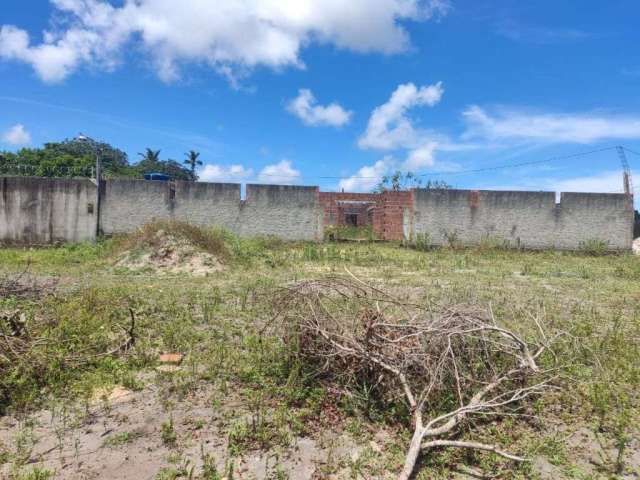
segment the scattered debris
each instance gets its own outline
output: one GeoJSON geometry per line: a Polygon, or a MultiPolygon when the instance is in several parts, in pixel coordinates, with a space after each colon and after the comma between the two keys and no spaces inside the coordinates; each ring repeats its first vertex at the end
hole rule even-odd
{"type": "Polygon", "coordinates": [[[117,385],[112,388],[104,387],[97,388],[93,393],[92,398],[92,403],[96,403],[107,402],[110,404],[122,402],[126,400],[129,396],[134,393],[130,390],[125,388],[119,385],[117,385]]]}
{"type": "Polygon", "coordinates": [[[178,365],[182,362],[184,355],[180,353],[163,353],[159,355],[159,359],[160,363],[167,364],[171,364],[178,365]]]}
{"type": "Polygon", "coordinates": [[[14,275],[8,275],[0,277],[0,298],[35,299],[40,299],[53,293],[57,285],[57,279],[51,278],[41,278],[28,274],[29,268],[28,264],[21,273],[14,275]]]}

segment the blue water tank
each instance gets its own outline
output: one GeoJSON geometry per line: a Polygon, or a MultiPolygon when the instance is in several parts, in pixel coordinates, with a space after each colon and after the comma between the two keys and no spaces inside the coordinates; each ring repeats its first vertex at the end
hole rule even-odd
{"type": "Polygon", "coordinates": [[[147,180],[151,180],[168,181],[171,179],[167,174],[154,172],[152,173],[148,173],[144,174],[144,179],[147,180]]]}

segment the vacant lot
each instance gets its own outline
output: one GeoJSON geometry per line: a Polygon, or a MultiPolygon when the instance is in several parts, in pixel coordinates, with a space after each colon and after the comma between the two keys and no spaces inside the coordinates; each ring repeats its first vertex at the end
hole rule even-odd
{"type": "Polygon", "coordinates": [[[213,237],[193,231],[186,236],[207,255],[185,271],[175,268],[177,246],[163,244],[163,233],[148,231],[128,239],[46,249],[0,249],[0,474],[9,479],[80,478],[200,478],[213,479],[396,478],[402,467],[413,428],[401,399],[379,396],[375,377],[343,383],[323,375],[300,354],[305,345],[292,345],[273,313],[283,288],[309,279],[356,278],[404,301],[437,310],[463,306],[490,313],[501,323],[526,333],[540,324],[563,333],[542,360],[554,370],[551,390],[528,398],[502,416],[487,415],[465,423],[455,439],[482,439],[529,460],[518,464],[490,452],[437,448],[421,455],[414,478],[640,478],[639,396],[640,382],[640,256],[578,253],[508,251],[497,248],[415,250],[392,244],[365,243],[285,244],[270,240],[240,240],[218,233],[213,237]],[[163,353],[181,354],[167,360],[163,353]]]}

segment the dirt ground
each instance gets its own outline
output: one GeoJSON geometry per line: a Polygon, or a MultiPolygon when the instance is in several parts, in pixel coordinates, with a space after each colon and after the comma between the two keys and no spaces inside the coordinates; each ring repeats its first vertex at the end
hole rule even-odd
{"type": "MultiPolygon", "coordinates": [[[[231,393],[222,400],[216,401],[216,393],[210,385],[202,384],[195,393],[172,405],[169,414],[159,387],[151,385],[140,391],[132,391],[119,387],[99,398],[94,398],[84,405],[61,405],[60,411],[42,411],[26,419],[4,417],[0,419],[0,444],[15,445],[17,441],[24,443],[24,454],[28,455],[27,466],[34,465],[55,472],[55,478],[77,480],[83,479],[130,480],[155,479],[164,471],[174,475],[188,476],[188,472],[202,472],[206,454],[215,460],[216,468],[223,473],[229,466],[228,432],[225,426],[228,418],[240,419],[247,415],[242,402],[231,393]],[[162,440],[163,424],[172,423],[177,437],[174,444],[162,440]]],[[[233,478],[246,479],[262,479],[277,478],[278,472],[285,472],[290,479],[350,478],[351,472],[349,466],[365,448],[382,451],[383,446],[373,441],[360,446],[347,433],[334,431],[331,425],[326,425],[326,431],[314,437],[294,438],[286,448],[264,450],[250,450],[233,460],[233,478]],[[320,473],[323,465],[337,471],[326,476],[320,473]]],[[[10,474],[9,465],[0,470],[5,476],[10,474]]],[[[386,436],[382,431],[378,437],[382,443],[386,436]]],[[[163,376],[173,374],[160,371],[156,375],[163,376]]]]}
{"type": "Polygon", "coordinates": [[[219,259],[215,256],[198,248],[186,239],[177,237],[159,229],[152,239],[153,247],[142,245],[120,254],[115,264],[115,268],[139,272],[152,273],[161,275],[172,274],[187,274],[195,276],[206,276],[222,270],[223,266],[219,259]]]}
{"type": "MultiPolygon", "coordinates": [[[[233,478],[245,480],[263,480],[284,478],[302,480],[369,478],[373,479],[394,478],[392,474],[364,475],[359,473],[358,462],[380,463],[397,448],[393,433],[381,430],[363,438],[354,438],[340,422],[333,424],[329,419],[314,436],[292,438],[288,446],[265,450],[251,449],[232,459],[229,455],[229,437],[227,423],[230,418],[237,420],[250,415],[245,404],[231,392],[222,399],[212,386],[203,382],[194,393],[168,406],[156,378],[174,374],[175,368],[148,374],[146,380],[153,381],[138,392],[119,387],[95,396],[84,404],[62,405],[55,411],[45,410],[27,418],[0,417],[0,444],[13,445],[26,456],[24,469],[31,467],[43,468],[55,473],[54,478],[74,480],[100,479],[111,480],[132,480],[174,478],[186,478],[203,471],[207,458],[212,460],[220,473],[232,466],[233,478]],[[167,442],[163,430],[171,420],[176,436],[175,442],[167,442]]],[[[545,433],[555,433],[569,448],[573,459],[587,478],[606,478],[601,472],[602,466],[615,457],[616,451],[611,444],[586,427],[574,428],[558,425],[545,433]]],[[[547,457],[540,455],[533,458],[530,477],[543,480],[570,479],[547,457]]],[[[640,443],[636,438],[629,446],[625,458],[630,473],[617,478],[640,479],[640,443]]],[[[459,465],[449,478],[461,480],[492,478],[490,474],[459,465]]],[[[9,465],[4,465],[0,473],[8,478],[11,472],[9,465]]]]}

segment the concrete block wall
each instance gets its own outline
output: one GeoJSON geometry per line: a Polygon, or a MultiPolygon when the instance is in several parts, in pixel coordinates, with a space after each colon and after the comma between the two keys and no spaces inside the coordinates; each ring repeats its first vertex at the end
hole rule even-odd
{"type": "Polygon", "coordinates": [[[240,236],[249,237],[260,235],[272,235],[287,240],[321,240],[323,236],[323,224],[322,219],[323,211],[320,204],[318,187],[310,186],[256,185],[248,184],[246,192],[246,199],[242,203],[240,209],[240,219],[237,232],[240,236]]]}
{"type": "Polygon", "coordinates": [[[96,238],[97,220],[97,186],[88,179],[53,179],[30,177],[0,177],[0,242],[12,244],[30,244],[35,245],[55,243],[92,241],[96,238]]]}
{"type": "Polygon", "coordinates": [[[171,219],[170,193],[166,182],[125,179],[115,179],[101,182],[100,230],[103,234],[110,235],[130,232],[148,222],[159,219],[171,219]]]}
{"type": "Polygon", "coordinates": [[[154,220],[173,219],[203,226],[218,225],[235,232],[239,230],[240,214],[240,184],[149,181],[126,179],[115,179],[102,181],[101,210],[101,231],[106,235],[110,235],[130,232],[143,225],[154,220]]]}
{"type": "Polygon", "coordinates": [[[559,207],[560,211],[558,227],[554,243],[555,248],[570,249],[575,248],[576,244],[591,239],[607,240],[610,250],[627,250],[631,249],[633,238],[634,211],[632,197],[625,194],[591,193],[566,193],[561,193],[559,207]]]}
{"type": "Polygon", "coordinates": [[[97,188],[89,179],[60,179],[17,177],[0,177],[0,242],[31,244],[90,241],[95,239],[99,215],[101,232],[108,235],[129,232],[155,219],[174,219],[204,226],[219,225],[241,236],[273,235],[288,240],[322,240],[324,228],[340,200],[376,201],[370,221],[379,238],[386,240],[412,239],[427,233],[434,244],[447,244],[447,235],[466,245],[478,244],[486,237],[508,242],[512,247],[575,249],[591,239],[605,241],[611,250],[630,250],[633,237],[634,214],[631,198],[623,194],[562,193],[558,204],[554,192],[443,190],[416,189],[410,192],[388,192],[377,194],[320,193],[317,187],[266,185],[247,185],[247,200],[240,199],[240,185],[184,182],[167,182],[119,179],[100,182],[101,202],[97,209],[97,188]]]}
{"type": "Polygon", "coordinates": [[[508,242],[509,246],[537,249],[545,248],[576,249],[589,240],[604,240],[612,250],[626,250],[631,249],[633,209],[629,197],[623,194],[561,193],[561,202],[556,204],[555,192],[493,191],[452,190],[433,190],[417,189],[413,191],[412,238],[419,234],[428,234],[431,242],[437,245],[446,245],[451,237],[466,246],[481,243],[484,237],[508,242]]]}
{"type": "Polygon", "coordinates": [[[241,200],[240,184],[147,181],[143,180],[119,180],[102,181],[102,199],[101,230],[106,235],[130,232],[150,221],[161,219],[173,219],[203,226],[221,226],[239,235],[247,237],[263,235],[274,235],[287,240],[317,240],[322,238],[321,210],[318,198],[318,187],[310,187],[270,185],[247,185],[247,200],[241,200]]]}

